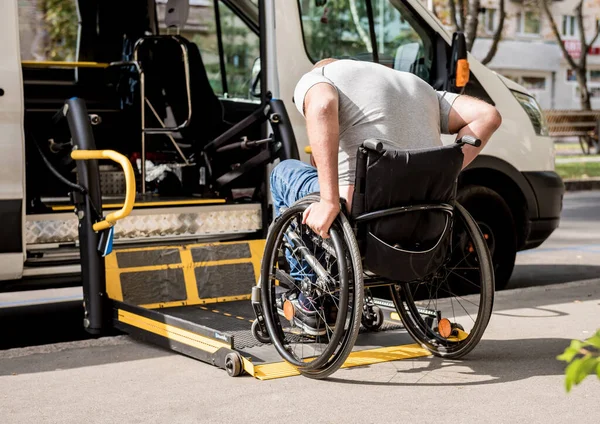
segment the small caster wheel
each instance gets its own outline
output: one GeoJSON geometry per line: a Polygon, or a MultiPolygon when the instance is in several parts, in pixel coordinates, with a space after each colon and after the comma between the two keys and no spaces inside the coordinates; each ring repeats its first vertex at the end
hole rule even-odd
{"type": "Polygon", "coordinates": [[[462,330],[460,331],[464,331],[464,327],[461,324],[457,323],[453,323],[452,326],[453,330],[455,328],[462,330]]]}
{"type": "Polygon", "coordinates": [[[271,343],[271,340],[268,334],[265,334],[261,329],[257,318],[252,324],[251,328],[252,334],[256,340],[263,344],[267,344],[271,343]]]}
{"type": "Polygon", "coordinates": [[[225,362],[225,368],[229,376],[234,377],[238,376],[242,373],[243,369],[242,363],[242,359],[239,353],[233,352],[226,355],[225,362]]]}
{"type": "Polygon", "coordinates": [[[373,306],[372,309],[373,317],[370,319],[366,319],[363,314],[362,323],[365,328],[370,331],[376,331],[380,329],[384,322],[384,314],[382,310],[377,306],[373,306]]]}

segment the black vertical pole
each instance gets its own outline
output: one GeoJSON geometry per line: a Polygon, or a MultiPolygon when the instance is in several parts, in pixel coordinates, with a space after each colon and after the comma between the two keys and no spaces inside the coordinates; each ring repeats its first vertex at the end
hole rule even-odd
{"type": "MultiPolygon", "coordinates": [[[[106,295],[104,259],[98,251],[99,235],[92,228],[93,224],[102,218],[102,207],[98,164],[96,160],[77,160],[76,164],[79,182],[87,191],[87,196],[75,196],[75,206],[78,219],[79,240],[80,244],[83,291],[85,313],[84,318],[84,327],[90,334],[99,334],[104,328],[109,315],[105,306],[106,295]]],[[[80,150],[95,150],[95,143],[87,110],[84,99],[72,98],[66,101],[66,115],[74,147],[80,150]]]]}
{"type": "MultiPolygon", "coordinates": [[[[267,32],[268,32],[266,16],[266,0],[258,0],[259,14],[259,45],[260,67],[260,84],[261,104],[265,105],[271,94],[267,92],[267,78],[268,64],[272,58],[267,58],[267,32]]],[[[262,236],[266,238],[270,222],[268,196],[267,190],[269,177],[266,166],[264,174],[263,186],[265,190],[262,200],[262,236]]],[[[261,135],[266,139],[268,127],[267,122],[264,122],[261,127],[261,135]]],[[[267,145],[263,148],[269,148],[267,145]]]]}
{"type": "Polygon", "coordinates": [[[217,36],[217,40],[219,53],[219,60],[223,93],[224,95],[228,93],[228,86],[226,74],[225,58],[225,54],[223,45],[221,25],[219,5],[219,0],[214,0],[214,9],[216,25],[217,36]]]}
{"type": "MultiPolygon", "coordinates": [[[[371,41],[373,58],[373,62],[379,63],[379,58],[378,49],[375,31],[374,22],[373,12],[371,0],[366,0],[366,6],[369,26],[369,30],[371,41]]],[[[380,22],[381,27],[383,24],[383,22],[380,22]]]]}

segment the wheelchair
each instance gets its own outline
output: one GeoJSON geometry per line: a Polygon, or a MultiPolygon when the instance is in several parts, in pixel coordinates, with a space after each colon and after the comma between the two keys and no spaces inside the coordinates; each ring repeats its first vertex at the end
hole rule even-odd
{"type": "Polygon", "coordinates": [[[328,238],[321,238],[302,222],[302,214],[310,204],[319,200],[318,193],[308,195],[281,212],[269,227],[261,268],[260,280],[253,293],[252,302],[256,316],[252,330],[255,337],[262,343],[272,343],[281,357],[305,376],[317,379],[326,378],[341,367],[352,350],[362,326],[367,331],[376,331],[383,321],[381,311],[373,303],[370,290],[388,290],[405,331],[420,345],[436,356],[453,359],[465,356],[478,344],[488,324],[492,312],[495,288],[492,262],[486,241],[474,219],[456,200],[457,184],[464,158],[462,147],[467,144],[479,146],[481,141],[470,136],[465,136],[450,145],[412,150],[384,149],[384,143],[375,139],[366,140],[358,149],[355,186],[350,213],[342,199],[339,213],[331,227],[328,238]]]}

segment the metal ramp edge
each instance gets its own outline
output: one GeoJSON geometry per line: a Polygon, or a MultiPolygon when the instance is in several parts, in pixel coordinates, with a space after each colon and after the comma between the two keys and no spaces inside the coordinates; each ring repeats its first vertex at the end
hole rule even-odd
{"type": "MultiPolygon", "coordinates": [[[[268,380],[301,375],[295,368],[280,358],[272,345],[265,345],[249,349],[235,349],[234,344],[234,337],[229,333],[165,314],[160,310],[151,310],[113,300],[113,320],[116,328],[143,342],[147,342],[224,369],[227,355],[234,352],[240,354],[245,373],[259,380],[268,380]],[[272,359],[265,359],[264,352],[272,359]]],[[[356,345],[354,350],[343,365],[341,369],[420,357],[430,356],[432,354],[410,339],[411,343],[374,346],[373,342],[361,349],[360,344],[356,345]]],[[[369,333],[365,335],[359,335],[359,339],[364,336],[378,333],[369,333]]]]}

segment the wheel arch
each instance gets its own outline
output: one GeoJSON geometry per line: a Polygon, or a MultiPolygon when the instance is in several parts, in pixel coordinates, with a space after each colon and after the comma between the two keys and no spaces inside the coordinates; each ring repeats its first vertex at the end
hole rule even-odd
{"type": "Polygon", "coordinates": [[[459,189],[468,185],[480,185],[495,191],[503,198],[513,213],[517,232],[517,249],[521,250],[525,245],[530,229],[530,220],[538,216],[538,208],[535,194],[523,174],[506,161],[492,156],[478,156],[460,175],[458,185],[459,189]]]}

